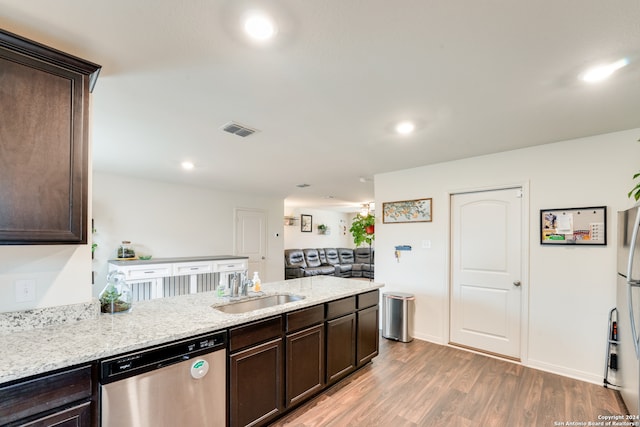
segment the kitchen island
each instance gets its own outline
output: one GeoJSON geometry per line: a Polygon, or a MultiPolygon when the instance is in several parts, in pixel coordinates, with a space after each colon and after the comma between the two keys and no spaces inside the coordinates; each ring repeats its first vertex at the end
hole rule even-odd
{"type": "Polygon", "coordinates": [[[13,380],[91,361],[200,334],[223,329],[306,307],[381,288],[383,284],[367,281],[324,276],[296,279],[262,284],[262,289],[265,294],[287,293],[304,296],[303,300],[241,314],[228,314],[215,310],[211,306],[229,303],[229,298],[216,296],[215,292],[209,292],[137,302],[130,313],[114,314],[97,314],[95,319],[85,320],[21,332],[14,332],[0,335],[0,384],[13,380]]]}
{"type": "MultiPolygon", "coordinates": [[[[263,284],[263,295],[282,294],[298,295],[304,298],[270,307],[237,314],[225,313],[214,308],[232,303],[228,297],[218,297],[214,291],[137,302],[130,313],[113,314],[98,314],[91,319],[26,331],[0,334],[3,344],[0,348],[0,396],[9,387],[20,385],[22,379],[41,378],[66,368],[93,367],[92,382],[96,381],[96,363],[107,358],[215,331],[229,331],[229,349],[230,425],[244,425],[246,420],[238,419],[238,414],[245,416],[246,411],[238,412],[233,390],[244,387],[255,378],[244,376],[242,364],[258,350],[271,346],[279,358],[299,354],[298,361],[319,354],[305,354],[311,342],[316,342],[322,354],[317,363],[322,378],[319,385],[283,383],[283,378],[292,381],[300,377],[294,373],[290,375],[285,371],[303,366],[294,360],[283,361],[281,373],[265,373],[265,379],[278,380],[272,385],[278,394],[276,410],[255,415],[267,421],[344,377],[369,361],[378,353],[378,290],[383,284],[367,281],[323,276],[297,279],[263,284]]],[[[93,391],[91,409],[95,423],[97,394],[93,391]]]]}

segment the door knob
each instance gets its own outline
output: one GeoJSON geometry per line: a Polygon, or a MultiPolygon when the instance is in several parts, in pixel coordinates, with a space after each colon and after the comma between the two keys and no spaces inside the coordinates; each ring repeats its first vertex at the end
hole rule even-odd
{"type": "Polygon", "coordinates": [[[517,280],[513,282],[513,285],[517,286],[517,287],[521,286],[521,281],[517,280]]]}

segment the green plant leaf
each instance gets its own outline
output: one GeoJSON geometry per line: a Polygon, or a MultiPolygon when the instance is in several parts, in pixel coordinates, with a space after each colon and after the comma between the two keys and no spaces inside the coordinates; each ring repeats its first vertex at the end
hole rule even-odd
{"type": "Polygon", "coordinates": [[[375,225],[375,215],[369,214],[365,216],[359,215],[355,217],[351,227],[349,231],[350,231],[354,239],[354,244],[358,247],[365,243],[370,245],[375,239],[375,234],[367,234],[366,231],[367,226],[375,225]]]}

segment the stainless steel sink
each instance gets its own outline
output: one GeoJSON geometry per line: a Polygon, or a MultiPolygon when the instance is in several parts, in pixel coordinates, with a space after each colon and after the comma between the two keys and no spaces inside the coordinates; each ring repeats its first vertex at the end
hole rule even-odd
{"type": "Polygon", "coordinates": [[[271,295],[233,302],[224,305],[216,306],[211,306],[215,309],[227,313],[235,314],[242,313],[275,306],[304,299],[304,296],[281,294],[274,295],[271,295]]]}

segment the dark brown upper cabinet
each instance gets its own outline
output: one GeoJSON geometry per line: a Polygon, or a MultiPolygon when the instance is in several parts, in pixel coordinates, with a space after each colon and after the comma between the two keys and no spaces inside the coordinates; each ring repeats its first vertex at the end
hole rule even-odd
{"type": "Polygon", "coordinates": [[[97,65],[0,29],[0,244],[86,244],[87,238],[89,97],[101,68],[97,65]]]}

